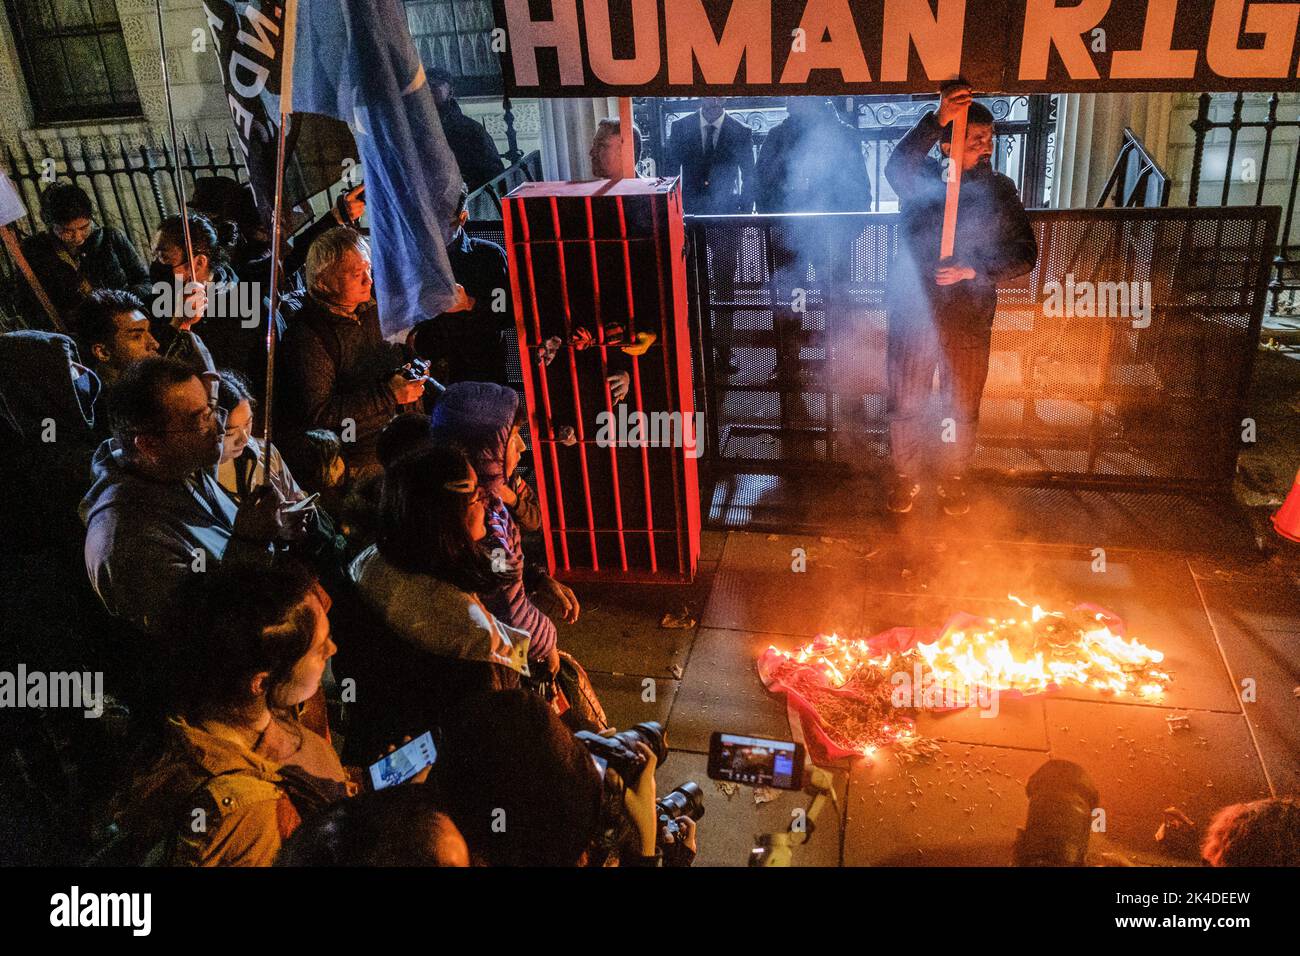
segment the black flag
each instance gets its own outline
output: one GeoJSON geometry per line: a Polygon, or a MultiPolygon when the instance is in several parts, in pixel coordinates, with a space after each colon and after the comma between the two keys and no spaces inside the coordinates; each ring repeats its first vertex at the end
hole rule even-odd
{"type": "MultiPolygon", "coordinates": [[[[252,0],[236,4],[230,0],[203,0],[233,121],[259,212],[268,231],[272,224],[280,110],[280,89],[284,40],[284,4],[279,0],[252,0]]],[[[284,227],[290,234],[309,217],[306,201],[347,176],[349,186],[357,154],[352,135],[345,123],[317,114],[294,113],[286,140],[283,207],[286,211],[284,227]]]]}

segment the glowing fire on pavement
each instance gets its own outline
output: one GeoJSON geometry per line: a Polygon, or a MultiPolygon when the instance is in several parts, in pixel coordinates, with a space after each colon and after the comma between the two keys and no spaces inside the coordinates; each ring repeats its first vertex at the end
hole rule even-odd
{"type": "Polygon", "coordinates": [[[914,737],[912,716],[924,709],[944,710],[971,705],[976,699],[1003,693],[1030,695],[1056,688],[1076,687],[1157,702],[1172,678],[1161,667],[1165,654],[1125,635],[1117,618],[1095,607],[1082,606],[1069,611],[1047,611],[1008,595],[1015,609],[1006,617],[955,616],[931,643],[918,638],[913,644],[890,650],[883,634],[869,641],[822,636],[791,652],[769,647],[759,668],[768,687],[775,684],[802,699],[835,748],[870,755],[880,746],[914,737]],[[905,672],[925,673],[925,697],[913,696],[913,705],[900,710],[897,688],[905,672]]]}

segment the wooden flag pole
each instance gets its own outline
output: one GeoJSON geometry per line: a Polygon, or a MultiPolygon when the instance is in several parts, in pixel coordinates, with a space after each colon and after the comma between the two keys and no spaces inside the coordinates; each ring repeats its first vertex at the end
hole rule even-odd
{"type": "Polygon", "coordinates": [[[621,138],[621,157],[620,172],[622,178],[632,178],[636,177],[634,147],[635,137],[633,131],[633,118],[632,101],[630,97],[619,97],[619,111],[621,138]]]}
{"type": "Polygon", "coordinates": [[[7,224],[0,227],[0,237],[14,262],[30,286],[36,298],[49,318],[55,331],[66,334],[66,330],[58,313],[31,267],[22,250],[12,226],[7,224]]]}
{"type": "MultiPolygon", "coordinates": [[[[186,260],[191,281],[197,281],[194,269],[194,256],[181,165],[178,135],[172,99],[162,12],[162,0],[155,0],[160,49],[161,69],[171,137],[171,148],[173,164],[173,183],[177,198],[185,247],[186,260]]],[[[176,318],[183,318],[185,298],[182,294],[179,305],[182,314],[176,318]]]]}
{"type": "Polygon", "coordinates": [[[283,179],[286,160],[286,134],[292,108],[293,59],[297,14],[297,0],[288,0],[284,12],[284,36],[281,63],[280,123],[277,137],[276,170],[274,188],[269,302],[266,345],[266,372],[262,436],[264,461],[263,470],[264,484],[271,484],[271,452],[276,336],[276,322],[280,301],[279,291],[282,260],[283,179]]]}
{"type": "Polygon", "coordinates": [[[968,110],[968,106],[960,110],[953,120],[947,171],[946,191],[941,241],[940,262],[947,260],[953,256],[964,155],[968,110]]]}

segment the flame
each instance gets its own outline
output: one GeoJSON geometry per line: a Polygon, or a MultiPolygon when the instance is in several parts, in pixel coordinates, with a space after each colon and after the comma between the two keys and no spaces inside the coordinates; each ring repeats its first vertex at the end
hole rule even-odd
{"type": "Polygon", "coordinates": [[[930,643],[917,643],[904,652],[878,652],[866,641],[823,635],[791,651],[770,647],[769,653],[781,658],[782,681],[815,707],[824,730],[844,748],[870,758],[889,743],[920,744],[911,715],[924,707],[967,706],[994,693],[1038,694],[1053,688],[1086,687],[1108,695],[1127,695],[1150,702],[1162,698],[1171,676],[1160,668],[1165,654],[1111,629],[1121,627],[1113,615],[1081,607],[1067,612],[1047,610],[1008,594],[1014,609],[1008,617],[956,618],[930,643]],[[924,692],[914,688],[913,704],[901,711],[891,696],[896,672],[902,669],[937,687],[958,689],[960,700],[953,705],[925,694],[923,704],[915,701],[924,692]]]}

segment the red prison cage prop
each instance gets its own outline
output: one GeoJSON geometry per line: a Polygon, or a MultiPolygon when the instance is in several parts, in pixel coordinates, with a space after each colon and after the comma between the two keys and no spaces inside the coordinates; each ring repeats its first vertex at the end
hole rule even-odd
{"type": "Polygon", "coordinates": [[[677,179],[526,183],[510,193],[504,207],[505,234],[546,553],[551,572],[557,576],[689,581],[695,574],[700,547],[700,515],[697,458],[703,446],[693,401],[681,196],[677,179]],[[631,382],[622,408],[612,398],[606,378],[624,371],[631,382]]]}

